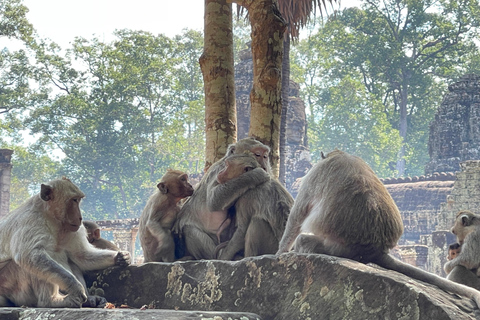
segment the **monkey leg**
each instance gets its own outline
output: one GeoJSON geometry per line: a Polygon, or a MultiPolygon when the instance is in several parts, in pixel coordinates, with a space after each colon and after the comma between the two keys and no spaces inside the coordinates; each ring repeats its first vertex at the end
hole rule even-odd
{"type": "Polygon", "coordinates": [[[215,250],[217,245],[214,239],[217,236],[213,235],[213,238],[203,230],[195,226],[191,225],[185,225],[183,229],[184,239],[185,239],[186,251],[197,260],[204,259],[215,259],[215,250]]]}
{"type": "Polygon", "coordinates": [[[248,227],[245,237],[245,257],[262,255],[269,254],[274,254],[278,251],[279,242],[275,236],[270,224],[266,221],[264,219],[253,217],[248,227]]]}
{"type": "Polygon", "coordinates": [[[322,239],[314,235],[300,234],[299,234],[296,239],[294,245],[294,251],[300,253],[320,253],[318,254],[326,253],[326,250],[322,239]]]}
{"type": "Polygon", "coordinates": [[[154,254],[154,260],[152,261],[161,262],[171,262],[175,261],[175,250],[174,246],[175,246],[174,240],[172,236],[164,236],[162,240],[159,244],[154,254]]]}
{"type": "Polygon", "coordinates": [[[447,279],[451,281],[466,285],[467,286],[472,287],[478,290],[480,290],[480,280],[475,273],[465,267],[461,265],[456,265],[452,270],[447,276],[447,279]]]}

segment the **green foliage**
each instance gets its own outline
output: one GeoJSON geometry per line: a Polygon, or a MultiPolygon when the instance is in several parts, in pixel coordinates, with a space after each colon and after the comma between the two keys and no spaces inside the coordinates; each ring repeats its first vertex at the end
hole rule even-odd
{"type": "Polygon", "coordinates": [[[320,151],[329,152],[337,148],[341,150],[358,156],[365,160],[379,176],[386,177],[394,175],[395,171],[391,164],[395,163],[397,151],[402,141],[397,130],[393,129],[383,112],[383,105],[368,93],[360,82],[349,77],[344,77],[337,86],[332,86],[325,90],[324,98],[317,111],[309,117],[309,129],[308,136],[313,158],[317,161],[320,159],[320,151]]]}
{"type": "MultiPolygon", "coordinates": [[[[412,175],[423,174],[425,164],[428,160],[427,144],[429,131],[428,126],[441,100],[446,88],[446,83],[464,73],[478,70],[478,48],[473,40],[478,36],[478,24],[480,20],[480,8],[477,0],[416,1],[410,0],[364,0],[361,8],[348,8],[331,16],[318,31],[302,42],[295,48],[294,65],[292,72],[294,78],[302,83],[302,88],[309,111],[314,115],[325,112],[320,106],[326,105],[331,101],[332,89],[338,87],[347,78],[363,84],[364,90],[356,92],[369,101],[362,104],[368,108],[374,108],[370,103],[374,100],[383,104],[383,111],[392,127],[399,129],[400,136],[404,139],[405,154],[399,154],[400,158],[407,161],[406,171],[398,173],[412,175]],[[369,96],[363,96],[362,92],[368,92],[369,96]]],[[[314,126],[331,126],[328,122],[310,124],[309,130],[328,132],[324,127],[318,128],[314,126]]]]}
{"type": "Polygon", "coordinates": [[[116,32],[117,39],[109,44],[95,38],[91,40],[78,38],[66,54],[61,54],[57,45],[42,43],[38,48],[37,55],[36,74],[43,88],[50,91],[47,99],[32,109],[25,123],[32,133],[40,137],[36,144],[52,145],[62,151],[66,157],[61,161],[65,173],[88,195],[83,204],[86,219],[98,219],[136,217],[142,210],[150,191],[169,167],[192,172],[195,162],[203,156],[203,87],[198,62],[203,42],[200,32],[188,31],[172,39],[162,35],[154,36],[148,32],[121,30],[116,32]],[[57,89],[51,89],[52,83],[57,89]]]}

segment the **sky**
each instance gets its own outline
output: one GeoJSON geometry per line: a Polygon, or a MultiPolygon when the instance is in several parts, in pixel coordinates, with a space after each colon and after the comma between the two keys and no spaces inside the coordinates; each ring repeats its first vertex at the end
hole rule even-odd
{"type": "MultiPolygon", "coordinates": [[[[80,1],[58,0],[24,0],[23,2],[30,10],[27,17],[37,31],[41,38],[48,38],[59,44],[63,48],[67,48],[77,35],[90,40],[94,35],[101,40],[108,41],[112,40],[114,29],[126,29],[147,31],[157,35],[162,33],[169,37],[181,34],[182,30],[186,28],[203,31],[204,1],[200,0],[101,0],[84,0],[80,1]]],[[[360,0],[341,0],[341,8],[358,4],[360,0]]]]}

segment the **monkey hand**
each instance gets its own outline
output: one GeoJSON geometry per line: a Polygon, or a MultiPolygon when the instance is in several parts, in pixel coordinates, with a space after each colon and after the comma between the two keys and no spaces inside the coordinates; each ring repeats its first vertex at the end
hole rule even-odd
{"type": "Polygon", "coordinates": [[[103,308],[106,306],[107,302],[106,298],[96,295],[90,295],[87,297],[87,301],[83,303],[82,307],[99,308],[103,308]]]}
{"type": "Polygon", "coordinates": [[[270,180],[271,177],[270,176],[263,168],[256,168],[251,171],[251,175],[249,175],[253,177],[253,183],[256,187],[257,186],[266,182],[270,180]]]}
{"type": "Polygon", "coordinates": [[[65,307],[73,307],[80,308],[87,299],[87,294],[86,296],[85,290],[81,283],[77,281],[74,282],[76,283],[72,283],[65,291],[68,292],[63,301],[65,307]]]}
{"type": "Polygon", "coordinates": [[[127,266],[131,263],[131,259],[130,254],[128,251],[119,251],[115,257],[114,260],[116,266],[120,266],[123,267],[127,266]]]}

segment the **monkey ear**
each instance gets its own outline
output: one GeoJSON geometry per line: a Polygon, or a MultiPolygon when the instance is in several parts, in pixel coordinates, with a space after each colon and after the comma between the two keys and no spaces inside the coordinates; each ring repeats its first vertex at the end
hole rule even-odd
{"type": "Polygon", "coordinates": [[[459,218],[461,218],[462,224],[464,226],[466,226],[470,225],[470,220],[471,220],[469,216],[467,215],[463,215],[459,218]]]}
{"type": "Polygon", "coordinates": [[[96,229],[95,231],[94,229],[93,235],[94,239],[98,240],[99,239],[101,238],[100,231],[100,229],[96,229]]]}
{"type": "Polygon", "coordinates": [[[322,150],[321,153],[321,158],[324,159],[327,157],[325,156],[322,150]]]}
{"type": "Polygon", "coordinates": [[[50,186],[43,184],[41,184],[41,190],[40,195],[42,200],[47,201],[49,201],[53,199],[53,188],[50,186]]]}
{"type": "Polygon", "coordinates": [[[157,188],[159,189],[162,194],[167,194],[168,192],[168,187],[164,184],[166,183],[160,182],[161,183],[157,184],[157,188]]]}

